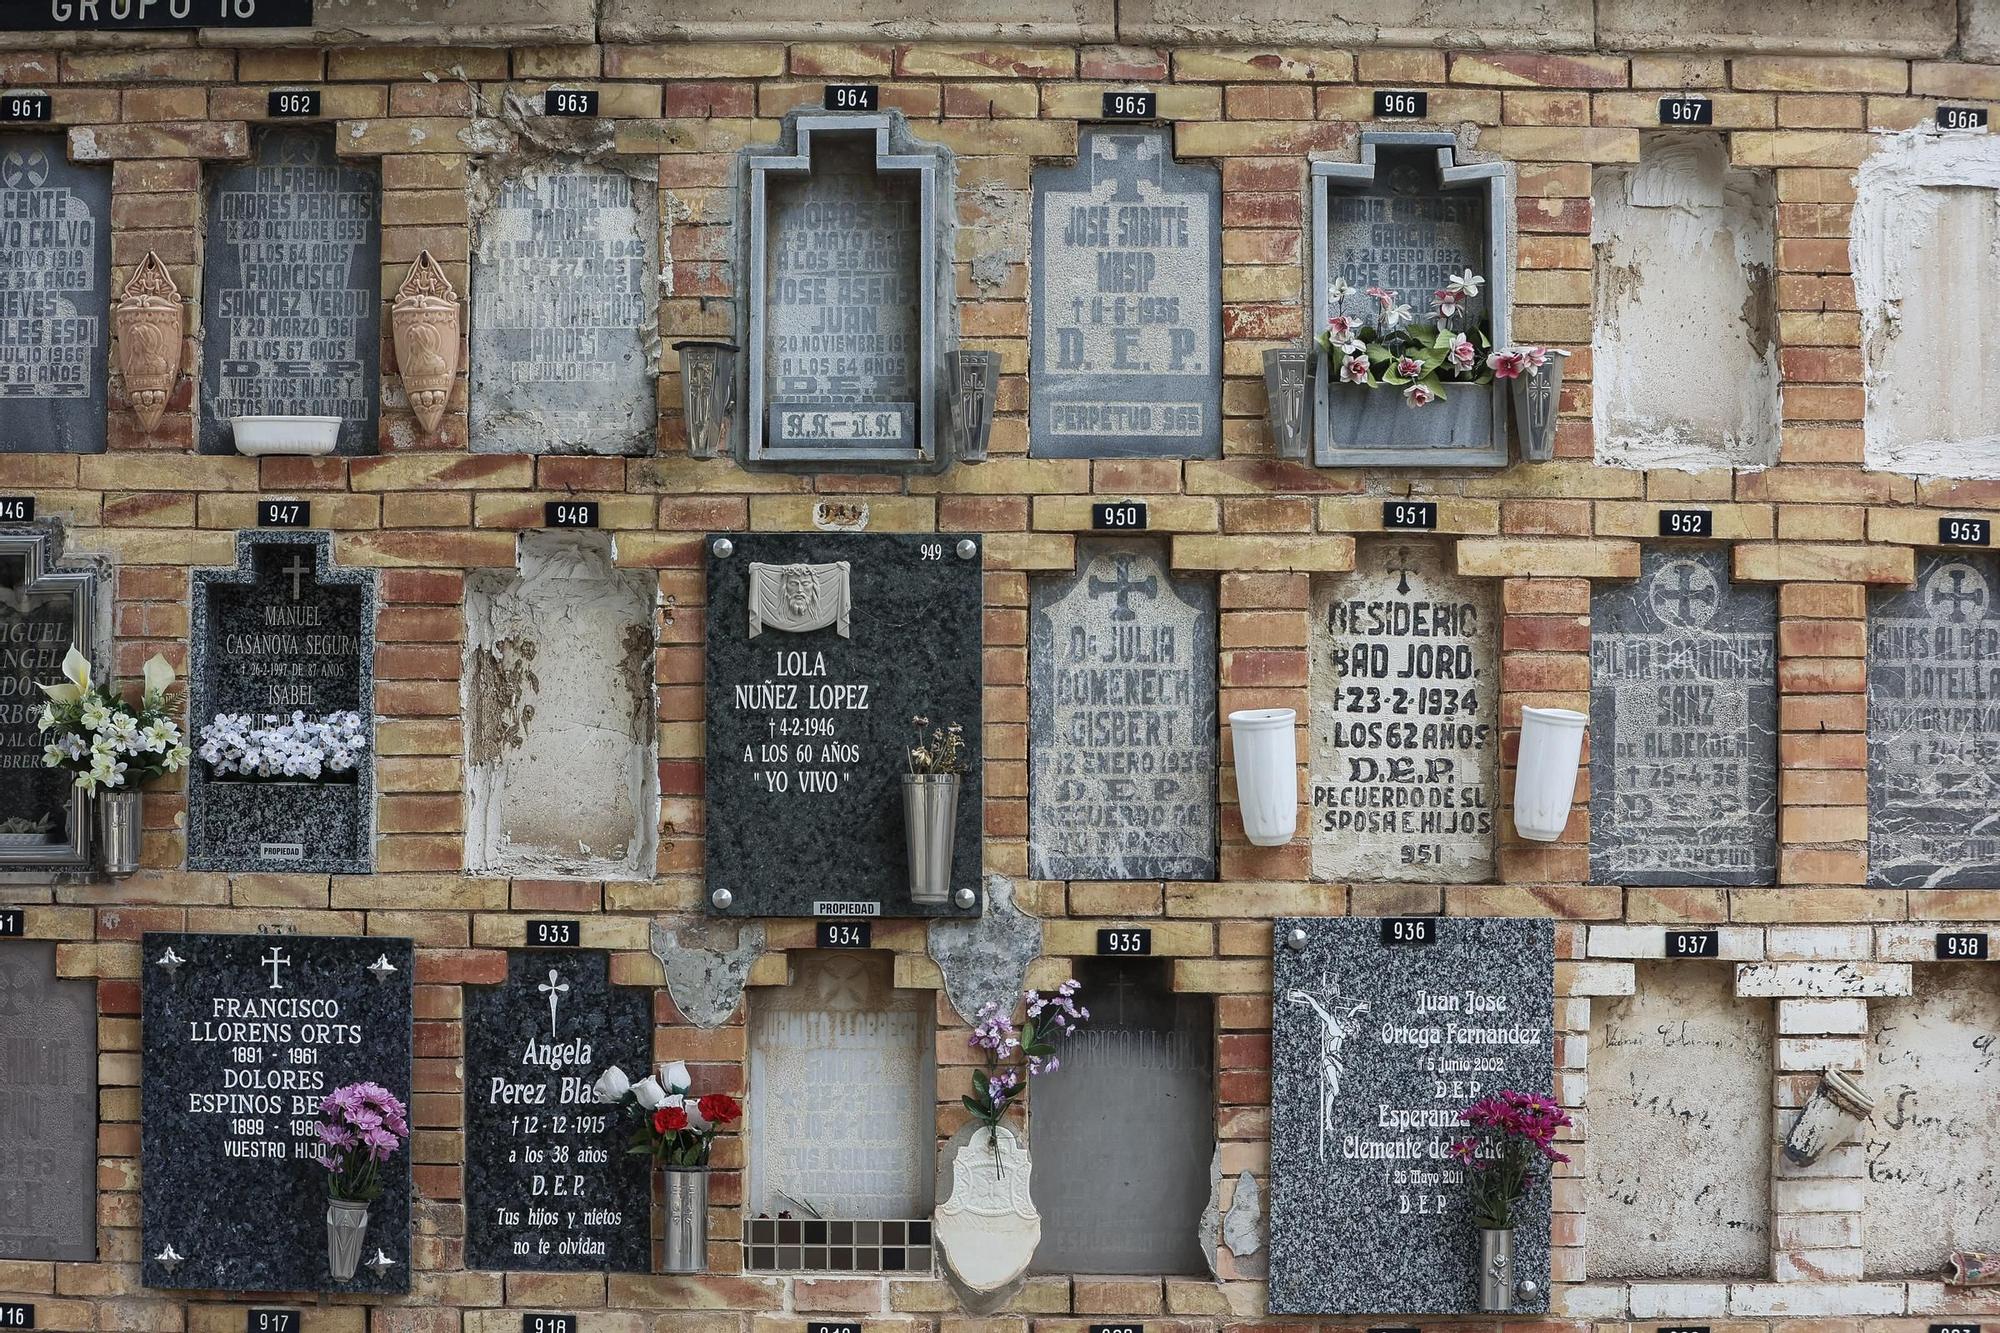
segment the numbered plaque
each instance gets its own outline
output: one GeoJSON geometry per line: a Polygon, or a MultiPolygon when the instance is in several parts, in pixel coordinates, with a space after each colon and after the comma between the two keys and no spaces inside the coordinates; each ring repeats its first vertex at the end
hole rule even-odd
{"type": "Polygon", "coordinates": [[[273,1309],[253,1308],[245,1311],[246,1333],[301,1333],[302,1315],[298,1309],[273,1309]]]}
{"type": "Polygon", "coordinates": [[[1714,536],[1712,511],[1707,509],[1661,509],[1658,514],[1658,536],[1670,538],[1707,538],[1714,536]]]}
{"type": "Polygon", "coordinates": [[[259,500],[257,512],[257,526],[261,528],[305,528],[311,525],[310,502],[302,500],[259,500]]]}
{"type": "Polygon", "coordinates": [[[8,1301],[0,1303],[0,1330],[30,1330],[36,1328],[36,1308],[33,1303],[8,1301]]]}
{"type": "Polygon", "coordinates": [[[1438,520],[1438,508],[1436,502],[1424,501],[1384,501],[1382,508],[1382,525],[1385,530],[1435,530],[1438,520]]]}
{"type": "Polygon", "coordinates": [[[36,514],[36,503],[33,497],[8,496],[0,498],[0,522],[13,523],[33,522],[36,514]]]}
{"type": "Polygon", "coordinates": [[[525,942],[530,947],[574,947],[580,944],[580,923],[573,919],[528,920],[525,927],[525,942]]]}
{"type": "Polygon", "coordinates": [[[1386,946],[1432,945],[1437,939],[1437,919],[1430,917],[1408,917],[1404,918],[1386,918],[1380,923],[1381,943],[1386,946]]]}
{"type": "Polygon", "coordinates": [[[1149,528],[1149,513],[1147,503],[1138,501],[1123,501],[1092,504],[1092,530],[1097,531],[1143,531],[1149,528]]]}
{"type": "Polygon", "coordinates": [[[1373,113],[1375,117],[1387,119],[1419,119],[1428,116],[1428,92],[1423,90],[1376,90],[1373,95],[1373,113]]]}
{"type": "Polygon", "coordinates": [[[1715,958],[1719,956],[1719,932],[1712,930],[1670,930],[1665,933],[1665,956],[1669,958],[1715,958]]]}
{"type": "Polygon", "coordinates": [[[864,919],[835,919],[816,922],[816,943],[818,948],[835,949],[866,949],[872,947],[872,921],[864,919]]]}
{"type": "Polygon", "coordinates": [[[1941,961],[1982,961],[1990,958],[1990,943],[1988,933],[1981,931],[1939,931],[1935,938],[1935,957],[1941,961]]]}
{"type": "Polygon", "coordinates": [[[544,115],[564,117],[596,117],[599,113],[600,95],[597,90],[563,90],[551,89],[544,92],[544,115]]]}
{"type": "Polygon", "coordinates": [[[1935,122],[1939,130],[1985,130],[1989,125],[1989,109],[1982,106],[1939,106],[1936,111],[1935,122]]]}
{"type": "Polygon", "coordinates": [[[879,86],[871,84],[833,84],[826,87],[823,94],[823,109],[829,111],[852,112],[875,111],[879,109],[879,86]]]}
{"type": "Polygon", "coordinates": [[[25,910],[17,907],[0,908],[0,938],[19,938],[25,935],[25,910]]]}
{"type": "Polygon", "coordinates": [[[600,525],[600,501],[548,501],[544,508],[545,526],[551,528],[594,529],[600,525]]]}
{"type": "Polygon", "coordinates": [[[1713,102],[1706,97],[1687,95],[1672,95],[1660,97],[1658,107],[1659,124],[1667,126],[1684,126],[1711,125],[1713,121],[1713,102]]]}
{"type": "Polygon", "coordinates": [[[1097,953],[1102,956],[1134,957],[1152,955],[1152,929],[1141,927],[1112,927],[1099,929],[1096,934],[1097,953]]]}
{"type": "Polygon", "coordinates": [[[1157,94],[1152,91],[1136,91],[1105,91],[1102,96],[1102,117],[1107,120],[1149,120],[1158,116],[1157,94]]]}
{"type": "Polygon", "coordinates": [[[578,1323],[576,1315],[568,1313],[527,1313],[522,1316],[522,1333],[577,1333],[578,1323]]]}
{"type": "Polygon", "coordinates": [[[50,121],[53,116],[53,103],[50,95],[43,93],[8,93],[0,96],[0,121],[32,123],[50,121]]]}
{"type": "Polygon", "coordinates": [[[1939,543],[1943,545],[1964,546],[1987,546],[1991,544],[1991,520],[1986,518],[1944,516],[1939,519],[1939,543]]]}
{"type": "Polygon", "coordinates": [[[321,93],[317,90],[296,90],[274,89],[267,96],[267,115],[272,118],[315,118],[321,116],[321,93]]]}

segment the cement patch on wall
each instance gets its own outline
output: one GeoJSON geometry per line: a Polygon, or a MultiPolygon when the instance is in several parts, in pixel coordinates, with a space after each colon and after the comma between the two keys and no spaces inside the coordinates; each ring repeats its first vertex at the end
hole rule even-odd
{"type": "Polygon", "coordinates": [[[1592,1000],[1585,1178],[1587,1205],[1586,1275],[1592,1280],[1763,1277],[1769,1267],[1772,1021],[1770,1002],[1734,998],[1732,965],[1716,963],[1641,963],[1633,996],[1592,1000]]]}
{"type": "Polygon", "coordinates": [[[1865,390],[1865,463],[1872,469],[1955,477],[2000,478],[2000,380],[1990,374],[1979,351],[2000,335],[2000,315],[1990,277],[1993,255],[2000,250],[2000,142],[1983,133],[1941,135],[1922,127],[1881,139],[1882,146],[1859,168],[1849,251],[1861,317],[1865,390]]]}
{"type": "Polygon", "coordinates": [[[1655,0],[1599,0],[1595,7],[1598,41],[1607,49],[1652,50],[1726,50],[1918,55],[1942,55],[1957,38],[1957,6],[1951,0],[1813,0],[1808,14],[1805,6],[1742,3],[1738,0],[1682,0],[1667,6],[1655,0]]]}
{"type": "Polygon", "coordinates": [[[1596,458],[1601,463],[1638,468],[1764,467],[1777,460],[1779,429],[1774,263],[1775,187],[1769,173],[1731,170],[1721,137],[1671,132],[1644,136],[1639,164],[1600,167],[1594,175],[1592,233],[1596,269],[1593,349],[1596,458]]]}

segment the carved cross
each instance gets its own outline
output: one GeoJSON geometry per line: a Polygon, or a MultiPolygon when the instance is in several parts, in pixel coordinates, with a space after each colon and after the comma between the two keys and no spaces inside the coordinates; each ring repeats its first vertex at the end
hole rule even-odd
{"type": "Polygon", "coordinates": [[[1659,594],[1662,600],[1673,602],[1677,624],[1689,624],[1693,618],[1693,609],[1696,604],[1713,606],[1716,600],[1716,590],[1711,587],[1692,587],[1693,566],[1683,565],[1677,569],[1679,580],[1678,585],[1661,590],[1659,594]]]}
{"type": "Polygon", "coordinates": [[[550,968],[547,981],[538,985],[537,989],[548,996],[551,1018],[551,1041],[557,1038],[557,1009],[560,998],[570,991],[569,983],[560,981],[558,971],[550,968]]]}
{"type": "Polygon", "coordinates": [[[1158,579],[1150,574],[1142,580],[1134,579],[1130,573],[1131,557],[1124,555],[1113,556],[1117,572],[1116,579],[1107,580],[1092,576],[1088,582],[1088,593],[1093,599],[1109,594],[1116,596],[1117,604],[1110,617],[1115,621],[1126,622],[1137,619],[1137,612],[1130,607],[1130,598],[1136,594],[1155,600],[1158,595],[1158,579]]]}
{"type": "Polygon", "coordinates": [[[272,981],[269,989],[283,989],[279,976],[279,968],[289,964],[290,960],[288,955],[282,953],[274,943],[266,957],[260,960],[260,964],[270,967],[272,974],[272,981]]]}
{"type": "Polygon", "coordinates": [[[1930,601],[1933,606],[1946,602],[1951,604],[1950,619],[1954,624],[1968,620],[1964,607],[1968,604],[1984,607],[1987,593],[1981,588],[1966,588],[1964,582],[1967,571],[1961,567],[1954,567],[1947,570],[1951,586],[1945,589],[1933,582],[1930,601]]]}
{"type": "Polygon", "coordinates": [[[291,599],[297,601],[300,597],[302,577],[312,572],[312,567],[304,562],[301,554],[294,552],[291,564],[280,571],[281,575],[291,577],[291,599]]]}

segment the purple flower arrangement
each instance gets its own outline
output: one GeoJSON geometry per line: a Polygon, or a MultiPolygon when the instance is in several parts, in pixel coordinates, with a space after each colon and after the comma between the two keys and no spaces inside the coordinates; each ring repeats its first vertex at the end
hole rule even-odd
{"type": "Polygon", "coordinates": [[[1030,1078],[1057,1072],[1061,1063],[1056,1044],[1059,1039],[1073,1034],[1090,1013],[1075,1001],[1080,985],[1070,978],[1048,995],[1032,989],[1022,993],[1025,1017],[1018,1030],[1012,1019],[1012,1004],[1003,1008],[1000,1002],[989,1002],[979,1010],[969,1044],[985,1054],[987,1068],[973,1072],[973,1095],[961,1099],[976,1121],[989,1131],[997,1160],[999,1149],[997,1129],[1013,1104],[1026,1093],[1030,1078]]]}
{"type": "Polygon", "coordinates": [[[1549,1097],[1506,1088],[1460,1112],[1459,1120],[1474,1131],[1449,1147],[1450,1155],[1468,1169],[1468,1183],[1477,1227],[1487,1230],[1512,1230],[1515,1210],[1533,1184],[1536,1172],[1553,1163],[1566,1163],[1571,1159],[1553,1147],[1558,1130],[1573,1125],[1570,1116],[1549,1097]]]}
{"type": "Polygon", "coordinates": [[[328,1184],[330,1198],[351,1202],[370,1203],[383,1191],[380,1168],[411,1134],[405,1105],[386,1089],[373,1082],[359,1082],[337,1088],[320,1102],[317,1132],[321,1145],[316,1161],[330,1173],[328,1184]]]}

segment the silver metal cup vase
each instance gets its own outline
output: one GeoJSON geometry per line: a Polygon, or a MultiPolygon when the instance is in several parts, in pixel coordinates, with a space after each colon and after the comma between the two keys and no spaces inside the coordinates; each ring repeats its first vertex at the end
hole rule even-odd
{"type": "Polygon", "coordinates": [[[975,463],[985,461],[991,431],[1000,366],[1000,354],[992,351],[960,349],[953,353],[947,364],[948,386],[951,397],[951,419],[959,461],[975,463]]]}
{"type": "Polygon", "coordinates": [[[942,905],[948,901],[951,889],[956,820],[962,774],[913,774],[907,773],[902,776],[906,831],[910,900],[919,905],[942,905]]]}
{"type": "Polygon", "coordinates": [[[1494,1229],[1480,1228],[1479,1307],[1481,1313],[1506,1313],[1513,1309],[1515,1290],[1515,1232],[1511,1229],[1494,1229]]]}
{"type": "Polygon", "coordinates": [[[1277,456],[1286,459],[1305,459],[1309,440],[1307,404],[1311,348],[1290,347],[1267,350],[1262,354],[1267,396],[1267,418],[1277,456]]]}
{"type": "Polygon", "coordinates": [[[733,438],[736,409],[736,375],[740,350],[735,344],[718,340],[685,340],[674,343],[681,364],[684,419],[692,458],[711,458],[727,451],[733,438]]]}
{"type": "Polygon", "coordinates": [[[1522,459],[1532,461],[1552,460],[1564,364],[1569,352],[1551,348],[1544,364],[1539,368],[1525,371],[1511,381],[1512,406],[1522,459]]]}
{"type": "Polygon", "coordinates": [[[370,1208],[367,1202],[329,1199],[326,1217],[329,1269],[334,1280],[345,1282],[354,1278],[364,1245],[370,1208]]]}
{"type": "Polygon", "coordinates": [[[103,870],[108,875],[130,875],[138,869],[143,840],[143,793],[135,788],[100,789],[96,794],[96,812],[103,870]]]}
{"type": "Polygon", "coordinates": [[[664,1202],[663,1241],[661,1271],[669,1273],[699,1273],[705,1271],[708,1236],[708,1167],[662,1167],[664,1202]]]}

